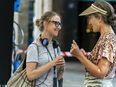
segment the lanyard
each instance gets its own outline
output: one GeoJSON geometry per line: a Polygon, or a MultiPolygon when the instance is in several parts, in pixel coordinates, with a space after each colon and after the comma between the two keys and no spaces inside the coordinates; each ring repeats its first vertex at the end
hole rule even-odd
{"type": "MultiPolygon", "coordinates": [[[[53,60],[52,56],[47,46],[46,47],[46,48],[51,58],[51,60],[53,60]]],[[[55,65],[54,68],[54,78],[56,73],[56,71],[55,73],[56,67],[55,65]]],[[[56,57],[55,49],[53,47],[55,56],[56,57]]]]}

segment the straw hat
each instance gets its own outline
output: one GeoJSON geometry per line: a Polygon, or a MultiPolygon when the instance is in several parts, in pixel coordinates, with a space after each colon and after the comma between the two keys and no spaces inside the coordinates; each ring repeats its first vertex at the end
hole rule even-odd
{"type": "Polygon", "coordinates": [[[107,11],[104,10],[92,4],[92,5],[82,12],[79,16],[83,16],[87,15],[98,12],[104,15],[107,15],[107,11]]]}

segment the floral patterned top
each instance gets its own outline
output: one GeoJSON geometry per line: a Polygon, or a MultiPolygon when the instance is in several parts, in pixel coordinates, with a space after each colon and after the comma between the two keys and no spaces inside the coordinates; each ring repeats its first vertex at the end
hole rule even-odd
{"type": "Polygon", "coordinates": [[[107,60],[111,62],[111,65],[108,73],[106,77],[111,78],[113,78],[115,76],[116,68],[116,35],[112,30],[112,32],[105,35],[101,36],[100,37],[96,44],[91,53],[88,57],[89,60],[93,63],[97,65],[100,59],[103,57],[107,58],[107,60]]]}

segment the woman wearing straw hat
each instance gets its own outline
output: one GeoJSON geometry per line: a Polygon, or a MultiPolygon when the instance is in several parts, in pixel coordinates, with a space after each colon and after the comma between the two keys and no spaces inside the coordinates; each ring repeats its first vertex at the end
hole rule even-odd
{"type": "Polygon", "coordinates": [[[78,59],[79,59],[81,63],[85,66],[86,70],[86,72],[84,84],[85,87],[113,87],[112,80],[115,77],[116,73],[116,30],[115,28],[116,18],[113,7],[107,2],[105,1],[96,1],[88,8],[79,15],[82,16],[88,16],[89,20],[89,25],[90,23],[93,29],[93,32],[100,32],[100,36],[98,41],[97,42],[95,46],[91,52],[91,53],[87,58],[85,55],[85,51],[83,49],[79,49],[79,48],[76,42],[73,40],[70,52],[78,59]]]}

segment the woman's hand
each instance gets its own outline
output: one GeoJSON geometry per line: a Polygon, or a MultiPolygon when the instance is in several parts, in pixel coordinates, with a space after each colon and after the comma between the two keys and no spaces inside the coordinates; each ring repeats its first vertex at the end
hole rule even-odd
{"type": "Polygon", "coordinates": [[[62,55],[58,55],[60,56],[56,56],[56,59],[55,57],[53,61],[54,65],[55,66],[64,66],[65,65],[65,61],[62,55]]]}
{"type": "Polygon", "coordinates": [[[83,48],[79,50],[83,53],[83,55],[87,56],[86,52],[83,48]]]}
{"type": "Polygon", "coordinates": [[[75,41],[73,39],[73,42],[71,48],[70,53],[77,58],[78,58],[82,55],[86,55],[86,51],[85,53],[84,49],[79,49],[79,47],[75,41]]]}

